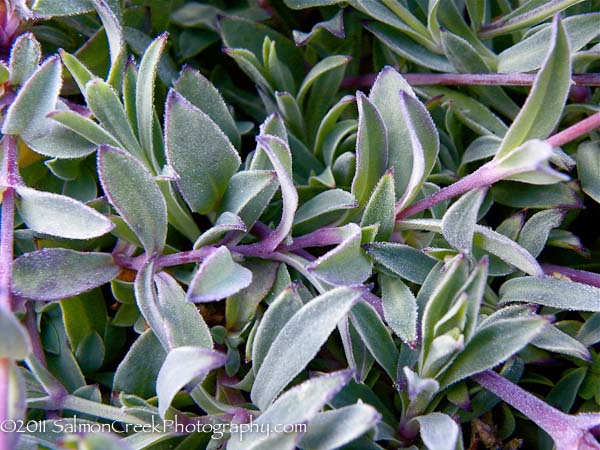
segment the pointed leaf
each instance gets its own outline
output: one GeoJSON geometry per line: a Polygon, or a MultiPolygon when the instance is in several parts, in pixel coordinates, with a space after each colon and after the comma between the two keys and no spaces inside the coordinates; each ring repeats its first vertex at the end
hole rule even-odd
{"type": "Polygon", "coordinates": [[[477,330],[463,350],[439,379],[443,388],[467,377],[491,368],[504,361],[527,345],[547,325],[547,321],[542,318],[533,316],[499,320],[477,330]]]}
{"type": "Polygon", "coordinates": [[[240,134],[230,113],[220,93],[208,79],[207,79],[198,71],[189,67],[185,67],[177,81],[174,84],[174,88],[178,92],[195,106],[207,114],[223,131],[228,137],[234,146],[239,149],[241,142],[240,134]]]}
{"type": "Polygon", "coordinates": [[[505,282],[500,289],[501,299],[501,303],[518,302],[522,302],[533,303],[565,310],[600,312],[600,288],[581,283],[562,280],[550,277],[541,278],[525,277],[518,277],[505,282]]]}
{"type": "Polygon", "coordinates": [[[431,270],[435,266],[436,261],[421,251],[407,245],[383,242],[376,242],[365,246],[368,253],[376,263],[380,264],[386,269],[395,275],[415,283],[422,284],[425,279],[431,270]]]}
{"type": "Polygon", "coordinates": [[[252,272],[233,261],[231,254],[227,247],[223,246],[216,249],[208,256],[204,259],[190,284],[186,299],[192,302],[208,302],[220,300],[236,293],[249,286],[252,280],[252,272]]]}
{"type": "Polygon", "coordinates": [[[375,239],[379,241],[388,241],[391,237],[395,224],[395,200],[394,175],[393,169],[389,169],[378,182],[365,208],[361,221],[361,227],[378,224],[378,230],[375,239]]]}
{"type": "Polygon", "coordinates": [[[543,65],[537,76],[526,102],[505,136],[495,157],[500,158],[526,141],[532,139],[545,139],[555,127],[561,117],[571,83],[571,67],[569,43],[565,30],[560,18],[556,15],[552,27],[551,45],[543,65]]]}
{"type": "Polygon", "coordinates": [[[141,160],[145,160],[142,150],[117,94],[109,84],[99,79],[94,79],[86,85],[85,96],[88,106],[93,114],[99,121],[104,129],[116,139],[124,149],[130,152],[141,160]]]}
{"type": "Polygon", "coordinates": [[[291,152],[287,144],[281,139],[277,137],[269,135],[256,137],[257,142],[267,154],[277,174],[283,199],[283,208],[280,222],[276,229],[266,238],[261,243],[266,249],[272,251],[287,237],[293,225],[294,219],[298,204],[298,195],[292,177],[292,159],[291,152]]]}
{"type": "Polygon", "coordinates": [[[167,34],[165,33],[156,38],[148,47],[141,60],[137,79],[136,90],[136,112],[139,137],[139,141],[143,150],[149,155],[153,155],[153,140],[154,136],[153,132],[154,118],[154,97],[155,83],[158,65],[167,40],[167,34]]]}
{"type": "Polygon", "coordinates": [[[10,60],[10,78],[9,80],[11,85],[21,85],[26,82],[29,77],[35,72],[41,60],[42,53],[40,44],[32,33],[25,33],[18,37],[12,46],[10,60]]]}
{"type": "Polygon", "coordinates": [[[341,408],[320,413],[310,422],[306,432],[303,436],[299,446],[305,450],[332,450],[337,449],[358,438],[376,425],[381,416],[374,407],[360,401],[356,404],[341,408]]]}
{"type": "Polygon", "coordinates": [[[357,96],[359,115],[358,133],[356,144],[356,170],[351,191],[362,208],[367,203],[372,191],[381,177],[384,173],[388,163],[388,139],[386,135],[386,129],[379,111],[369,100],[365,95],[359,92],[357,96]]]}
{"type": "Polygon", "coordinates": [[[23,85],[6,113],[2,129],[2,134],[9,135],[24,135],[33,131],[43,122],[47,114],[55,109],[61,87],[61,66],[60,59],[55,56],[46,60],[23,85]]]}
{"type": "Polygon", "coordinates": [[[307,269],[312,272],[320,279],[328,283],[335,285],[355,285],[363,283],[371,274],[371,264],[361,247],[361,242],[362,236],[361,229],[358,225],[351,223],[342,228],[338,228],[338,232],[343,241],[336,247],[310,264],[307,269]]]}
{"type": "Polygon", "coordinates": [[[239,156],[225,135],[209,116],[194,106],[174,90],[171,90],[168,97],[165,118],[165,133],[166,149],[169,163],[175,170],[179,177],[177,184],[184,198],[192,210],[204,214],[212,211],[225,192],[229,180],[237,170],[240,164],[239,156]]]}
{"type": "Polygon", "coordinates": [[[189,383],[208,374],[212,370],[225,364],[226,360],[226,355],[201,347],[186,346],[175,348],[169,352],[159,372],[156,387],[159,404],[159,413],[163,418],[177,392],[183,388],[189,383]]]}
{"type": "Polygon", "coordinates": [[[100,126],[90,119],[74,111],[54,111],[47,116],[68,128],[94,144],[100,145],[105,144],[113,146],[119,146],[118,142],[100,126]]]}
{"type": "MultiPolygon", "coordinates": [[[[265,428],[270,425],[281,424],[300,424],[310,422],[317,414],[351,379],[351,371],[345,370],[312,378],[285,392],[254,421],[261,428],[265,428]]],[[[273,444],[272,439],[278,439],[281,435],[253,431],[245,434],[233,433],[228,445],[229,450],[240,450],[281,448],[276,440],[273,444]]]]}
{"type": "Polygon", "coordinates": [[[358,205],[353,195],[341,189],[331,189],[318,194],[309,200],[300,207],[295,215],[293,231],[295,235],[301,234],[305,234],[332,223],[341,218],[346,210],[356,208],[358,205]]]}
{"type": "Polygon", "coordinates": [[[290,381],[312,360],[338,323],[350,310],[363,294],[361,289],[345,287],[340,287],[332,290],[312,300],[301,308],[285,325],[274,341],[262,364],[256,376],[251,395],[254,403],[264,410],[290,381]]]}
{"type": "Polygon", "coordinates": [[[150,255],[156,252],[160,253],[165,245],[167,229],[167,213],[166,204],[161,191],[150,173],[139,161],[122,151],[108,146],[101,146],[98,150],[98,163],[99,177],[106,195],[119,214],[136,234],[142,243],[146,252],[150,255]]]}
{"type": "Polygon", "coordinates": [[[455,248],[461,252],[466,254],[470,254],[472,248],[474,231],[478,216],[479,210],[484,199],[487,189],[476,189],[465,194],[450,207],[443,217],[442,222],[442,233],[445,239],[455,248]]]}
{"type": "Polygon", "coordinates": [[[397,336],[401,338],[406,343],[410,345],[415,345],[417,338],[417,306],[415,297],[408,287],[400,280],[380,273],[379,278],[382,291],[382,301],[384,316],[387,323],[397,336]]]}
{"type": "Polygon", "coordinates": [[[416,417],[413,420],[419,423],[421,438],[428,450],[456,450],[458,443],[460,429],[456,422],[449,416],[438,412],[434,412],[426,415],[416,417]]]}

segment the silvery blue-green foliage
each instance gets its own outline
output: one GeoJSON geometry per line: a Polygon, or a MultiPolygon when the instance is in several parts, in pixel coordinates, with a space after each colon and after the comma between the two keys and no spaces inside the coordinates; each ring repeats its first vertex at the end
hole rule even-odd
{"type": "Polygon", "coordinates": [[[412,448],[435,450],[475,448],[599,449],[591,430],[600,424],[600,287],[598,234],[592,223],[600,198],[600,91],[572,84],[575,79],[598,85],[600,3],[596,0],[429,0],[251,0],[190,2],[183,0],[17,0],[0,2],[0,86],[2,227],[0,237],[0,424],[33,419],[53,432],[0,433],[0,450],[17,448],[307,450],[412,448]],[[81,433],[71,427],[52,428],[56,423],[112,426],[107,434],[81,433]],[[477,85],[477,76],[508,80],[519,86],[477,85]],[[461,87],[437,86],[461,79],[461,87]]]}

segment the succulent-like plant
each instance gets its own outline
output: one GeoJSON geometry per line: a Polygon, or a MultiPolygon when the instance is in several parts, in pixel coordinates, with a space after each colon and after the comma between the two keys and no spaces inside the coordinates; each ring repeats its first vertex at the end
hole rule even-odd
{"type": "Polygon", "coordinates": [[[598,234],[593,221],[600,201],[599,86],[600,4],[597,0],[509,1],[344,0],[224,1],[15,0],[0,3],[1,230],[0,235],[0,450],[45,448],[116,449],[409,449],[449,450],[485,448],[599,449],[600,405],[600,287],[598,234]]]}

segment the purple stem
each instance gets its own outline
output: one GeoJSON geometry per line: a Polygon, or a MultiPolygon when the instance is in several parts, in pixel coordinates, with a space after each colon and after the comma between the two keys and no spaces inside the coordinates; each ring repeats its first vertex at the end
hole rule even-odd
{"type": "Polygon", "coordinates": [[[32,302],[26,302],[26,313],[24,323],[28,331],[32,345],[33,353],[36,358],[41,362],[44,367],[48,367],[47,366],[46,360],[38,329],[36,316],[32,302]]]}
{"type": "MultiPolygon", "coordinates": [[[[455,183],[442,189],[436,193],[411,205],[402,211],[397,212],[396,220],[403,219],[430,208],[444,201],[452,198],[473,189],[489,186],[503,178],[505,174],[495,170],[494,166],[488,163],[480,167],[474,172],[455,183]]],[[[600,111],[570,127],[552,136],[545,141],[555,147],[561,146],[582,136],[599,127],[600,127],[600,111]]]]}
{"type": "Polygon", "coordinates": [[[541,264],[543,270],[545,274],[553,276],[554,274],[558,274],[566,276],[573,281],[581,283],[600,288],[600,274],[557,265],[549,264],[541,264]]]}
{"type": "MultiPolygon", "coordinates": [[[[449,86],[460,85],[488,85],[511,86],[526,86],[533,85],[537,74],[527,74],[523,73],[513,74],[468,74],[438,73],[406,73],[401,75],[406,79],[408,83],[414,86],[443,85],[449,86]]],[[[342,83],[342,87],[349,88],[371,87],[377,76],[376,74],[369,74],[360,76],[346,77],[342,83]]],[[[576,86],[600,86],[600,73],[592,73],[590,74],[572,74],[572,80],[576,86]]]]}
{"type": "Polygon", "coordinates": [[[408,217],[430,208],[442,202],[471,190],[483,187],[487,187],[500,180],[504,174],[499,171],[494,170],[494,167],[488,164],[485,164],[475,171],[457,182],[440,190],[434,194],[414,203],[405,209],[396,213],[396,220],[401,220],[408,217]]]}
{"type": "Polygon", "coordinates": [[[555,147],[559,147],[580,137],[592,131],[600,126],[600,112],[598,112],[572,126],[552,136],[546,140],[547,143],[555,147]]]}
{"type": "Polygon", "coordinates": [[[582,414],[574,416],[561,412],[502,376],[491,370],[472,376],[476,382],[525,415],[551,436],[555,442],[557,450],[576,449],[580,450],[589,449],[599,449],[600,447],[589,430],[600,424],[600,414],[582,414]]]}
{"type": "MultiPolygon", "coordinates": [[[[0,175],[0,187],[5,189],[2,195],[2,211],[0,237],[0,307],[12,315],[12,272],[13,250],[14,217],[15,207],[15,186],[19,184],[17,160],[17,147],[15,139],[9,135],[3,138],[4,150],[2,165],[2,171],[0,175]]],[[[8,415],[10,360],[6,358],[0,358],[0,424],[9,419],[8,415]]],[[[7,432],[0,432],[0,450],[11,450],[16,439],[7,432]]]]}

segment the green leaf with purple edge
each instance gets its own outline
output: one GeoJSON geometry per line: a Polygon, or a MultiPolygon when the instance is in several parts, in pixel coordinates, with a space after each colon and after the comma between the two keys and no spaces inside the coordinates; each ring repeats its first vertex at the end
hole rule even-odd
{"type": "Polygon", "coordinates": [[[434,412],[429,414],[416,417],[412,420],[418,423],[420,431],[421,438],[428,450],[455,450],[459,441],[460,430],[458,424],[448,415],[438,412],[434,412]]]}
{"type": "Polygon", "coordinates": [[[293,225],[295,215],[298,205],[298,194],[292,178],[292,156],[288,145],[280,138],[270,135],[265,135],[256,137],[257,142],[266,153],[274,168],[279,181],[283,200],[283,205],[280,224],[259,244],[268,251],[273,251],[289,234],[293,225]]]}
{"type": "Polygon", "coordinates": [[[45,61],[31,76],[21,88],[5,114],[2,130],[3,135],[22,135],[26,136],[37,129],[49,113],[55,109],[62,83],[61,76],[61,61],[56,55],[45,61]]]}
{"type": "Polygon", "coordinates": [[[194,381],[196,384],[200,382],[199,378],[203,378],[211,371],[224,365],[227,359],[226,355],[206,348],[189,346],[175,348],[169,352],[159,372],[156,384],[160,415],[164,418],[167,410],[176,394],[188,384],[194,381]]]}
{"type": "Polygon", "coordinates": [[[111,281],[120,273],[121,268],[115,264],[111,255],[106,253],[82,252],[59,248],[51,248],[25,254],[16,259],[13,264],[13,282],[12,287],[15,294],[34,300],[51,301],[73,296],[88,291],[111,281]]]}
{"type": "Polygon", "coordinates": [[[236,293],[249,286],[252,280],[252,272],[235,262],[228,248],[223,246],[217,248],[204,259],[200,265],[190,284],[186,297],[187,301],[204,303],[202,302],[207,302],[218,301],[236,293]]]}
{"type": "Polygon", "coordinates": [[[303,306],[284,326],[273,342],[256,376],[251,395],[253,401],[261,410],[265,410],[285,387],[315,356],[337,325],[340,320],[346,316],[352,307],[364,293],[364,288],[350,287],[337,287],[313,299],[303,306]]]}
{"type": "Polygon", "coordinates": [[[353,195],[341,189],[330,189],[316,195],[301,206],[297,211],[295,216],[293,229],[294,235],[298,235],[305,234],[328,225],[334,223],[341,218],[346,210],[353,209],[359,207],[353,195]]]}
{"type": "MultiPolygon", "coordinates": [[[[294,424],[310,422],[317,414],[350,380],[352,376],[352,372],[348,370],[343,370],[315,377],[308,380],[290,389],[284,393],[273,403],[267,408],[263,407],[263,413],[254,422],[261,426],[280,424],[294,424]]],[[[242,436],[237,433],[233,433],[228,445],[229,450],[246,450],[257,448],[262,443],[268,443],[269,435],[265,433],[253,432],[242,436]]],[[[266,446],[260,448],[271,448],[266,446]]]]}
{"type": "Polygon", "coordinates": [[[496,158],[500,158],[529,139],[545,139],[552,131],[561,117],[571,84],[571,59],[569,43],[564,27],[558,14],[553,21],[552,28],[551,44],[543,65],[537,75],[531,91],[526,101],[518,115],[504,137],[499,149],[496,154],[496,158]]]}
{"type": "Polygon", "coordinates": [[[356,143],[356,169],[354,178],[352,182],[351,192],[356,198],[360,206],[364,207],[377,183],[385,171],[388,163],[388,139],[385,126],[377,107],[361,92],[357,92],[357,102],[359,113],[358,133],[356,143]]]}
{"type": "Polygon", "coordinates": [[[333,285],[357,285],[362,283],[368,279],[371,274],[372,269],[372,265],[361,246],[362,233],[360,227],[352,222],[345,226],[331,230],[338,235],[341,241],[339,245],[308,265],[307,269],[320,279],[333,285]]]}
{"type": "Polygon", "coordinates": [[[237,170],[241,162],[239,155],[227,137],[208,115],[194,106],[176,91],[172,90],[168,94],[165,118],[165,142],[168,161],[178,175],[177,185],[183,197],[192,210],[204,214],[213,211],[226,191],[228,182],[237,170]]]}
{"type": "Polygon", "coordinates": [[[106,196],[122,218],[135,233],[142,243],[148,255],[161,252],[165,245],[167,230],[167,207],[161,191],[152,175],[138,160],[121,150],[107,146],[100,146],[98,150],[98,165],[99,177],[106,196]]]}
{"type": "Polygon", "coordinates": [[[39,233],[71,239],[89,239],[104,235],[114,228],[114,224],[105,216],[93,209],[78,201],[66,196],[40,191],[23,186],[16,187],[18,198],[17,203],[19,214],[28,227],[39,233]]]}

